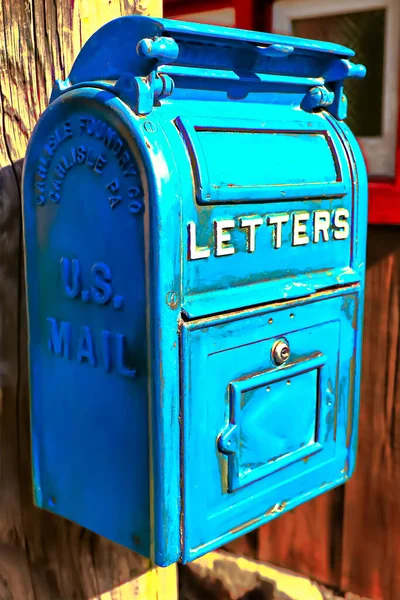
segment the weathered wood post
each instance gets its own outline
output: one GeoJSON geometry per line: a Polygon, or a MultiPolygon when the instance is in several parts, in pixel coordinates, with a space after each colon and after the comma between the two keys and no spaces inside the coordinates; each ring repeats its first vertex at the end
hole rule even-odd
{"type": "Polygon", "coordinates": [[[0,483],[0,600],[36,600],[80,599],[123,600],[129,598],[174,600],[176,596],[176,571],[174,566],[167,569],[152,569],[147,560],[75,525],[33,506],[31,477],[28,387],[26,348],[25,296],[20,208],[22,163],[31,132],[49,97],[54,79],[66,77],[79,50],[91,34],[107,21],[122,15],[136,13],[161,15],[163,0],[64,0],[36,3],[31,0],[5,0],[0,11],[1,40],[0,49],[0,483]]]}

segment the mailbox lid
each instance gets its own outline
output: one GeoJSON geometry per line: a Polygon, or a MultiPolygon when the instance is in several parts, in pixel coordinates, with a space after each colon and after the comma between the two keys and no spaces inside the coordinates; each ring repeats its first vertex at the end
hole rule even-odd
{"type": "Polygon", "coordinates": [[[353,471],[358,409],[357,371],[360,367],[360,324],[361,314],[357,289],[352,289],[312,301],[292,302],[286,307],[274,306],[234,316],[185,324],[181,333],[184,363],[182,416],[183,420],[183,466],[184,560],[188,561],[254,528],[301,503],[345,481],[353,471]],[[271,351],[276,340],[286,338],[292,351],[287,363],[278,368],[271,360],[271,351]]]}
{"type": "MultiPolygon", "coordinates": [[[[362,159],[356,167],[354,156],[359,150],[352,134],[345,135],[340,125],[325,111],[310,114],[290,104],[290,94],[282,95],[282,105],[272,105],[270,95],[266,93],[264,105],[261,100],[225,107],[223,102],[193,102],[189,109],[182,103],[162,108],[166,121],[178,114],[174,121],[189,156],[180,170],[182,185],[182,237],[184,246],[182,303],[184,311],[191,318],[271,301],[308,295],[325,288],[360,281],[363,272],[366,219],[366,176],[362,159]]],[[[173,141],[177,134],[170,129],[169,139],[173,141]]]]}
{"type": "Polygon", "coordinates": [[[230,117],[178,117],[176,123],[184,138],[191,156],[195,182],[196,199],[199,204],[239,204],[243,205],[257,203],[265,204],[274,201],[285,202],[329,197],[339,198],[345,196],[352,189],[348,176],[348,164],[336,135],[332,133],[330,123],[321,119],[299,118],[291,107],[287,110],[269,110],[267,104],[262,121],[253,120],[250,116],[253,111],[243,110],[251,114],[244,118],[230,117]]]}

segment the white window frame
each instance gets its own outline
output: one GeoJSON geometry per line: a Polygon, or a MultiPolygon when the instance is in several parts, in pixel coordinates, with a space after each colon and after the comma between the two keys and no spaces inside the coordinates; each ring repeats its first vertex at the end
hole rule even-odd
{"type": "Polygon", "coordinates": [[[174,15],[174,19],[182,20],[185,21],[202,23],[230,27],[234,27],[236,18],[235,8],[230,6],[223,8],[213,9],[206,11],[199,11],[188,13],[174,15]]]}
{"type": "Polygon", "coordinates": [[[369,174],[394,177],[396,165],[395,163],[396,153],[399,86],[400,8],[400,0],[275,0],[273,7],[273,30],[279,33],[292,34],[292,21],[298,19],[309,18],[377,9],[386,9],[387,15],[385,26],[382,120],[382,137],[361,137],[359,140],[367,160],[369,174]]]}

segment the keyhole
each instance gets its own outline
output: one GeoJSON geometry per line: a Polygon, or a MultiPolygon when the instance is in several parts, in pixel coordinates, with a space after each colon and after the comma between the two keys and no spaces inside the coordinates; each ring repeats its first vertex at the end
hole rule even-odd
{"type": "Polygon", "coordinates": [[[290,355],[290,350],[288,342],[284,339],[280,339],[275,342],[272,349],[272,358],[277,366],[284,364],[289,359],[290,355]]]}

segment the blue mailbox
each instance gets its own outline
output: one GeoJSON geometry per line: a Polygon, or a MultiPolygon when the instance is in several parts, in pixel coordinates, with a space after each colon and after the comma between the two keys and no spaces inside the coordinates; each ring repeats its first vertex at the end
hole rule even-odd
{"type": "Polygon", "coordinates": [[[50,104],[35,128],[26,157],[23,186],[28,298],[33,472],[35,503],[147,556],[160,565],[191,560],[349,479],[354,468],[357,436],[366,234],[367,186],[365,167],[358,145],[346,124],[345,78],[365,76],[365,68],[351,63],[352,51],[336,44],[152,18],[132,16],[109,22],[85,44],[66,80],[56,82],[50,104]]]}

